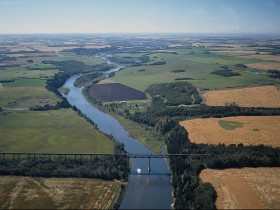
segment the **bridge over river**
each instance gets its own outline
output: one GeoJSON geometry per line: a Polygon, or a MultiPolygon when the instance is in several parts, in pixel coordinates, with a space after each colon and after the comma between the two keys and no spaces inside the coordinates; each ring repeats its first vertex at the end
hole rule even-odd
{"type": "Polygon", "coordinates": [[[49,158],[49,160],[54,159],[52,158],[57,158],[62,161],[64,160],[65,161],[69,158],[74,158],[75,161],[80,160],[87,158],[92,161],[94,157],[117,157],[136,158],[145,158],[149,160],[148,163],[148,171],[152,170],[151,169],[151,165],[150,160],[152,158],[163,158],[178,157],[182,158],[192,156],[206,156],[211,154],[190,154],[192,153],[186,154],[138,154],[124,153],[120,154],[110,153],[46,153],[26,152],[0,152],[0,158],[4,159],[8,158],[12,158],[14,161],[19,160],[24,157],[35,160],[40,157],[49,158]]]}

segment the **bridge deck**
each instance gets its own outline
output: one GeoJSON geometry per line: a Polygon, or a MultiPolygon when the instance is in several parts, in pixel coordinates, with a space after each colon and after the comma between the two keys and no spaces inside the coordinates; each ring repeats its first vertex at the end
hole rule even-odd
{"type": "Polygon", "coordinates": [[[18,155],[45,156],[118,156],[132,158],[162,158],[179,157],[198,156],[206,156],[211,154],[134,154],[128,153],[124,154],[102,153],[43,153],[23,152],[0,152],[0,155],[18,155]]]}

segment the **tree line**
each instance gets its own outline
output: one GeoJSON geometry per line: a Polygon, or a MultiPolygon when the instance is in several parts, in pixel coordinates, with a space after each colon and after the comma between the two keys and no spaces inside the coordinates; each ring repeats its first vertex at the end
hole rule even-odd
{"type": "MultiPolygon", "coordinates": [[[[130,172],[129,163],[129,159],[124,156],[117,156],[93,157],[92,159],[86,158],[81,159],[67,158],[66,159],[52,158],[51,159],[47,156],[35,156],[35,158],[31,157],[23,157],[19,159],[15,158],[15,159],[7,157],[7,154],[5,158],[0,157],[0,174],[3,175],[31,176],[34,177],[67,177],[90,178],[98,178],[108,180],[118,179],[119,180],[127,180],[130,172]]],[[[114,154],[125,154],[124,145],[115,141],[114,150],[114,154]]]]}
{"type": "Polygon", "coordinates": [[[174,191],[175,201],[175,208],[180,209],[214,209],[215,208],[216,193],[213,187],[208,183],[201,182],[199,175],[202,169],[206,168],[219,169],[249,167],[280,167],[280,149],[262,145],[256,146],[243,146],[242,144],[225,146],[224,144],[217,145],[199,144],[194,144],[189,141],[188,134],[184,128],[178,125],[178,123],[173,123],[174,125],[169,128],[169,131],[165,132],[165,142],[167,146],[168,153],[175,153],[210,154],[206,156],[192,156],[184,158],[174,157],[170,157],[170,169],[172,173],[172,183],[174,191]]]}

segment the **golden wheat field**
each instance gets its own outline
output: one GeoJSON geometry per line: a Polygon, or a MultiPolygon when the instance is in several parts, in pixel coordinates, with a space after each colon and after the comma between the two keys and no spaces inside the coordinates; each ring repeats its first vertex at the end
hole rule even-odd
{"type": "Polygon", "coordinates": [[[239,56],[242,58],[254,58],[264,60],[269,60],[273,61],[280,62],[280,56],[270,55],[260,54],[257,54],[253,55],[239,56]]]}
{"type": "Polygon", "coordinates": [[[201,172],[200,176],[203,182],[210,182],[216,190],[217,194],[216,207],[219,209],[280,209],[280,168],[243,168],[241,169],[228,169],[222,170],[206,169],[201,172]]]}
{"type": "Polygon", "coordinates": [[[225,90],[222,90],[208,91],[202,94],[206,104],[210,106],[225,106],[233,103],[238,105],[242,107],[271,107],[276,108],[280,107],[280,92],[276,87],[271,85],[272,86],[265,86],[245,88],[225,90]]]}
{"type": "Polygon", "coordinates": [[[0,209],[108,209],[113,200],[118,196],[120,184],[118,182],[98,180],[97,179],[75,178],[41,178],[17,176],[0,176],[0,209]]]}
{"type": "Polygon", "coordinates": [[[215,118],[196,119],[192,120],[181,121],[180,125],[186,128],[191,142],[196,143],[219,144],[219,143],[228,145],[231,144],[238,144],[242,143],[245,145],[260,145],[258,144],[270,145],[274,147],[280,147],[280,116],[241,116],[237,117],[215,118]]]}
{"type": "Polygon", "coordinates": [[[280,63],[266,62],[268,63],[255,63],[247,64],[245,65],[251,68],[254,68],[264,70],[280,70],[280,63]]]}

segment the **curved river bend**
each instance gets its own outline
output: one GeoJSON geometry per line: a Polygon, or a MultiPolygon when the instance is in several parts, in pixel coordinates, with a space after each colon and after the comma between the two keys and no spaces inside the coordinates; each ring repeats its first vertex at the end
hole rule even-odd
{"type": "MultiPolygon", "coordinates": [[[[172,190],[170,182],[169,170],[167,166],[166,160],[158,158],[154,159],[151,159],[151,172],[148,171],[148,159],[144,159],[131,158],[131,172],[129,184],[123,201],[120,207],[122,209],[170,209],[173,201],[172,194],[172,190]],[[141,174],[137,174],[137,168],[141,168],[141,174]]],[[[76,75],[67,80],[63,87],[69,88],[72,90],[65,96],[71,105],[75,105],[81,112],[87,116],[96,124],[101,131],[107,134],[111,134],[118,141],[124,143],[125,149],[128,153],[143,154],[154,154],[154,152],[150,150],[134,139],[130,137],[128,133],[118,121],[111,116],[99,110],[90,104],[85,98],[82,93],[82,89],[80,88],[74,87],[74,83],[77,77],[76,75]]]]}

